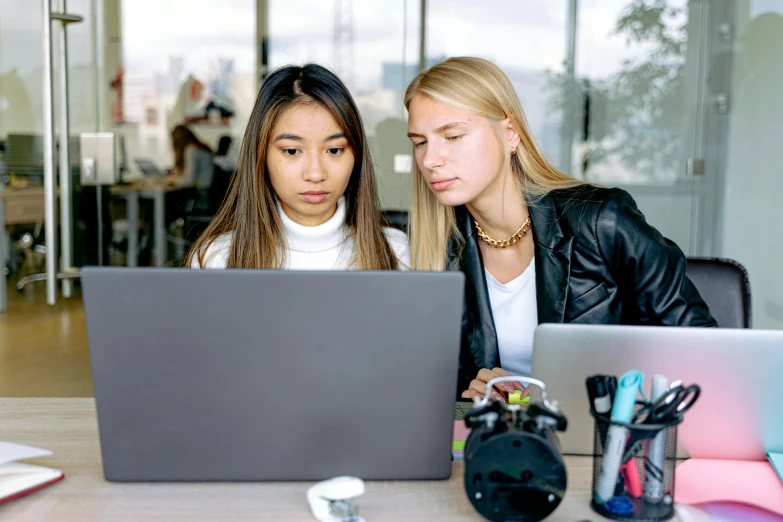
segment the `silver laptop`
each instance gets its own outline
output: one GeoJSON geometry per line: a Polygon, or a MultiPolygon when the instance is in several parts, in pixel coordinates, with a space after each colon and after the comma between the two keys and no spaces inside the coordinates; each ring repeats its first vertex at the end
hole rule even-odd
{"type": "Polygon", "coordinates": [[[450,476],[453,422],[460,339],[464,277],[461,273],[353,271],[343,272],[97,268],[86,267],[82,273],[87,328],[105,478],[114,481],[171,481],[318,480],[347,474],[366,479],[444,479],[450,476]]]}
{"type": "Polygon", "coordinates": [[[143,158],[136,158],[134,161],[141,172],[146,176],[164,176],[166,173],[159,168],[155,162],[149,159],[143,158]]]}
{"type": "Polygon", "coordinates": [[[685,384],[698,384],[702,390],[700,398],[686,415],[678,430],[680,454],[699,458],[764,460],[766,451],[783,451],[783,331],[703,328],[577,325],[540,325],[535,332],[532,375],[546,383],[549,396],[558,400],[569,422],[568,430],[559,436],[564,453],[593,454],[593,419],[590,415],[585,385],[585,377],[596,374],[614,374],[618,376],[633,368],[645,373],[645,392],[649,398],[651,375],[664,374],[672,381],[680,379],[685,384]]]}

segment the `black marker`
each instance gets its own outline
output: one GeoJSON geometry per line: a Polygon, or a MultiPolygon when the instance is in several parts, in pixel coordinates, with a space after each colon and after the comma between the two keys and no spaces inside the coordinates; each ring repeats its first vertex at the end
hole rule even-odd
{"type": "Polygon", "coordinates": [[[616,376],[596,375],[587,378],[586,385],[590,402],[590,406],[595,412],[603,415],[609,412],[612,407],[614,392],[616,388],[616,376]]]}
{"type": "MultiPolygon", "coordinates": [[[[612,407],[617,380],[616,376],[600,375],[594,375],[586,379],[586,386],[591,409],[600,415],[608,417],[612,407]]],[[[608,421],[602,421],[596,420],[598,429],[600,444],[603,451],[605,445],[609,425],[608,421]]]]}

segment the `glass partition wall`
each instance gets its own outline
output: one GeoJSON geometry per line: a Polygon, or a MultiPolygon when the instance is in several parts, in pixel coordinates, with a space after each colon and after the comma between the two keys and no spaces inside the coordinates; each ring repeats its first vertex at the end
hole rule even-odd
{"type": "Polygon", "coordinates": [[[246,0],[198,1],[46,0],[30,2],[0,1],[0,189],[15,191],[14,201],[1,198],[0,256],[5,279],[0,297],[0,340],[6,355],[25,353],[31,372],[63,373],[63,381],[89,382],[79,285],[54,285],[56,306],[47,306],[52,285],[38,280],[17,293],[16,284],[25,276],[47,272],[46,251],[54,251],[56,272],[91,264],[178,266],[188,245],[176,242],[176,220],[155,212],[153,200],[127,198],[127,185],[165,172],[174,165],[170,131],[178,124],[188,125],[231,171],[258,88],[268,71],[290,63],[318,62],[340,74],[358,103],[369,138],[384,209],[409,210],[411,190],[411,150],[401,95],[416,72],[451,56],[470,55],[491,59],[505,70],[518,93],[533,132],[544,153],[558,167],[576,178],[629,190],[650,222],[692,256],[726,256],[745,264],[751,276],[755,327],[783,328],[783,287],[776,276],[778,248],[783,242],[774,211],[780,179],[774,154],[783,119],[776,114],[782,60],[776,40],[783,31],[783,8],[772,0],[566,0],[496,1],[491,6],[466,0],[393,0],[382,4],[366,0],[246,0]],[[82,185],[78,136],[84,132],[113,132],[117,138],[117,166],[124,185],[118,188],[82,185]],[[44,136],[52,135],[53,180],[59,180],[52,220],[44,219],[44,136]],[[53,14],[77,15],[79,20],[54,17],[51,22],[52,121],[47,120],[44,97],[47,74],[43,41],[46,5],[53,14]],[[67,106],[68,168],[59,167],[64,110],[67,106]],[[59,360],[53,346],[73,346],[76,338],[82,347],[59,360]],[[37,205],[17,217],[21,192],[37,205]],[[32,319],[40,316],[53,323],[44,329],[32,319]],[[55,340],[38,337],[44,331],[54,331],[55,340]],[[54,250],[46,241],[56,231],[54,250]]]}

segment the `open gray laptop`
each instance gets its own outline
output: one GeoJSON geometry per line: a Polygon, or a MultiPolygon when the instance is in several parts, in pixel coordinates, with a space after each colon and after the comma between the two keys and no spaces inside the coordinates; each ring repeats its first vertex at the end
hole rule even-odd
{"type": "Polygon", "coordinates": [[[558,401],[569,422],[568,430],[559,436],[564,453],[591,454],[593,450],[593,419],[590,415],[585,385],[585,377],[596,374],[614,374],[618,377],[632,368],[645,372],[645,392],[649,398],[651,375],[664,373],[671,381],[682,380],[684,385],[697,384],[703,389],[700,398],[686,415],[678,430],[680,454],[699,458],[763,460],[767,451],[783,451],[783,331],[738,329],[622,326],[569,325],[540,325],[535,331],[532,375],[545,382],[550,398],[558,401]]]}
{"type": "Polygon", "coordinates": [[[82,273],[87,328],[105,478],[116,481],[188,481],[317,480],[349,474],[365,479],[441,479],[449,477],[464,281],[462,273],[349,271],[345,272],[96,268],[86,267],[82,273]]]}
{"type": "Polygon", "coordinates": [[[165,176],[165,172],[159,168],[155,162],[149,159],[143,158],[136,158],[134,161],[139,169],[146,177],[155,176],[162,177],[160,176],[165,176]]]}

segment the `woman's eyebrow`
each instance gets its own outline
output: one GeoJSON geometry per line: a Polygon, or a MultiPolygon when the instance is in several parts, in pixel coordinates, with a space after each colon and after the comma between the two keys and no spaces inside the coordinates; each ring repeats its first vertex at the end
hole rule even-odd
{"type": "Polygon", "coordinates": [[[272,141],[275,142],[283,140],[304,141],[301,137],[294,134],[288,133],[283,133],[279,135],[272,141]]]}
{"type": "MultiPolygon", "coordinates": [[[[435,133],[440,133],[453,128],[464,125],[468,125],[468,122],[450,122],[435,129],[435,133]]],[[[414,132],[410,132],[406,135],[410,138],[415,137],[419,137],[423,138],[424,136],[420,134],[414,132]]]]}
{"type": "Polygon", "coordinates": [[[345,138],[345,133],[341,132],[330,135],[323,141],[326,142],[331,141],[336,139],[345,138]]]}

